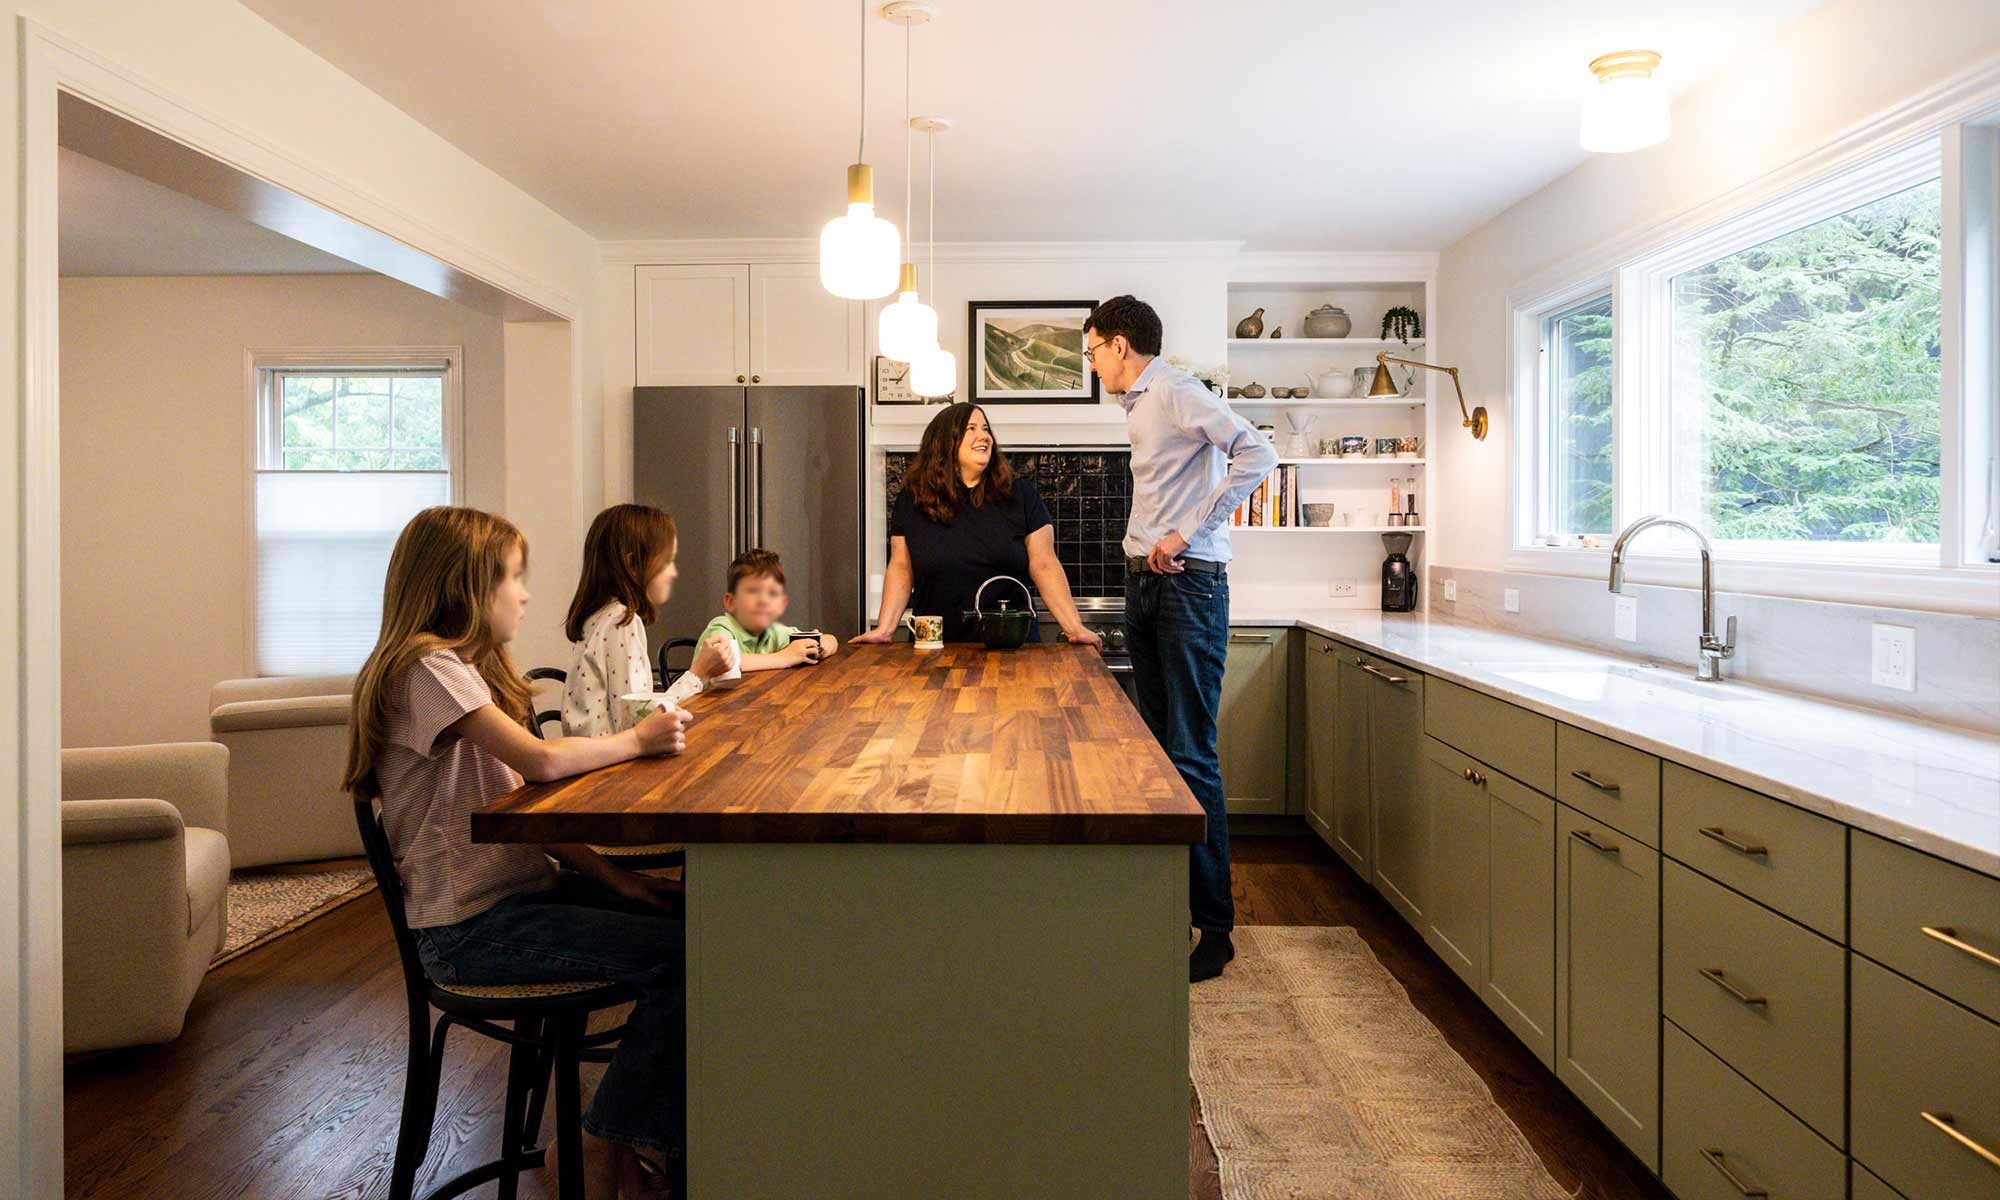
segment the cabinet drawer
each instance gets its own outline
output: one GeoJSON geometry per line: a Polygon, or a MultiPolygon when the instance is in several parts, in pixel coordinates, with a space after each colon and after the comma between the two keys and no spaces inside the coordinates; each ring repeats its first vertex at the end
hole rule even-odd
{"type": "Polygon", "coordinates": [[[1657,757],[1571,726],[1556,725],[1556,795],[1561,801],[1655,848],[1659,846],[1660,762],[1657,757]]]}
{"type": "Polygon", "coordinates": [[[1433,678],[1425,696],[1424,732],[1543,792],[1555,792],[1555,721],[1455,684],[1433,678]]]}
{"type": "Polygon", "coordinates": [[[1670,860],[1663,867],[1662,994],[1664,1013],[1727,1063],[1832,1142],[1842,1142],[1845,1098],[1845,951],[1839,946],[1670,860]]]}
{"type": "Polygon", "coordinates": [[[1769,1200],[1835,1200],[1843,1194],[1847,1157],[1771,1100],[1669,1020],[1663,1024],[1663,1090],[1661,1178],[1680,1200],[1742,1200],[1762,1189],[1769,1200]]]}
{"type": "Polygon", "coordinates": [[[1665,763],[1662,780],[1662,848],[1674,858],[1838,941],[1845,942],[1846,878],[1846,828],[1841,824],[1673,763],[1665,763]]]}
{"type": "Polygon", "coordinates": [[[1902,1194],[1927,1200],[1991,1200],[2000,1190],[2000,1168],[1981,1154],[2000,1155],[2000,1086],[1996,1086],[1995,1064],[2000,1062],[2000,1026],[1857,955],[1851,955],[1853,1017],[1851,1153],[1902,1194]]]}
{"type": "Polygon", "coordinates": [[[2000,1020],[2000,881],[1875,836],[1856,831],[1852,835],[1852,947],[1995,1020],[2000,1020]]]}

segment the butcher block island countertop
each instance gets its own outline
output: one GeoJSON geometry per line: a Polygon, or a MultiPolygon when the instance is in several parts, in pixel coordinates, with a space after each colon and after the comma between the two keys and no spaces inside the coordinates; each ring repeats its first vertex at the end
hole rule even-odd
{"type": "Polygon", "coordinates": [[[686,843],[685,962],[689,1195],[746,1200],[881,1196],[1008,1200],[1024,1197],[1175,1197],[1187,1194],[1188,847],[1204,838],[1203,813],[1095,651],[1063,644],[998,651],[963,644],[926,652],[902,645],[847,647],[821,665],[755,674],[736,688],[696,696],[684,755],[633,761],[566,781],[523,787],[473,817],[474,841],[686,843]]]}
{"type": "Polygon", "coordinates": [[[473,816],[473,840],[542,843],[769,842],[1189,844],[1205,838],[1202,810],[1094,650],[1064,643],[994,651],[973,643],[920,652],[906,644],[847,646],[820,665],[754,673],[733,689],[698,694],[686,706],[696,715],[680,757],[639,759],[574,778],[525,786],[473,816]]]}

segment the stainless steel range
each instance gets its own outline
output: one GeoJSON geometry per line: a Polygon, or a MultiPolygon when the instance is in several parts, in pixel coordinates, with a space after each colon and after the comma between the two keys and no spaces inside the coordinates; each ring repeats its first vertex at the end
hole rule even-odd
{"type": "MultiPolygon", "coordinates": [[[[1135,700],[1132,666],[1123,625],[1124,600],[1121,596],[1076,596],[1075,602],[1084,624],[1102,639],[1101,654],[1106,667],[1113,673],[1128,696],[1135,700]]],[[[1049,642],[1062,640],[1060,626],[1055,617],[1044,608],[1038,596],[1036,604],[1036,612],[1042,640],[1049,642]]]]}

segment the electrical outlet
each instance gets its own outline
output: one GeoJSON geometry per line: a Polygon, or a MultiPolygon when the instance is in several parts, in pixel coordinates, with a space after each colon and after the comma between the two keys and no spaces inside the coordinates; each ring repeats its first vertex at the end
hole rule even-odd
{"type": "Polygon", "coordinates": [[[1622,594],[1615,596],[1614,613],[1614,634],[1617,639],[1627,641],[1636,641],[1637,602],[1635,597],[1622,594]]]}
{"type": "Polygon", "coordinates": [[[1328,595],[1333,598],[1355,599],[1359,591],[1357,583],[1351,579],[1338,579],[1328,581],[1328,595]]]}
{"type": "Polygon", "coordinates": [[[1520,613],[1520,594],[1517,588],[1505,588],[1503,595],[1503,606],[1505,611],[1509,613],[1520,613]]]}
{"type": "Polygon", "coordinates": [[[1457,583],[1455,578],[1447,578],[1444,582],[1443,586],[1444,592],[1444,599],[1449,602],[1455,602],[1457,599],[1457,583]]]}
{"type": "Polygon", "coordinates": [[[1871,683],[1905,691],[1913,691],[1915,682],[1915,642],[1916,632],[1914,628],[1877,623],[1872,625],[1871,683]]]}

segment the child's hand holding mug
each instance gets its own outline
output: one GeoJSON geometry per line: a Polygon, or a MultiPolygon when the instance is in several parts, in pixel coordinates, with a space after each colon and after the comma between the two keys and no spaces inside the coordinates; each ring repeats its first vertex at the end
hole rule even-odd
{"type": "Polygon", "coordinates": [[[646,756],[670,756],[682,753],[685,748],[685,714],[678,707],[666,706],[649,713],[632,727],[639,743],[640,754],[646,756]]]}
{"type": "Polygon", "coordinates": [[[821,657],[821,645],[817,635],[794,637],[787,647],[785,653],[791,656],[793,665],[816,664],[821,657]]]}
{"type": "Polygon", "coordinates": [[[706,681],[730,670],[734,661],[731,653],[732,643],[727,637],[717,634],[698,646],[688,671],[697,678],[706,681]]]}

